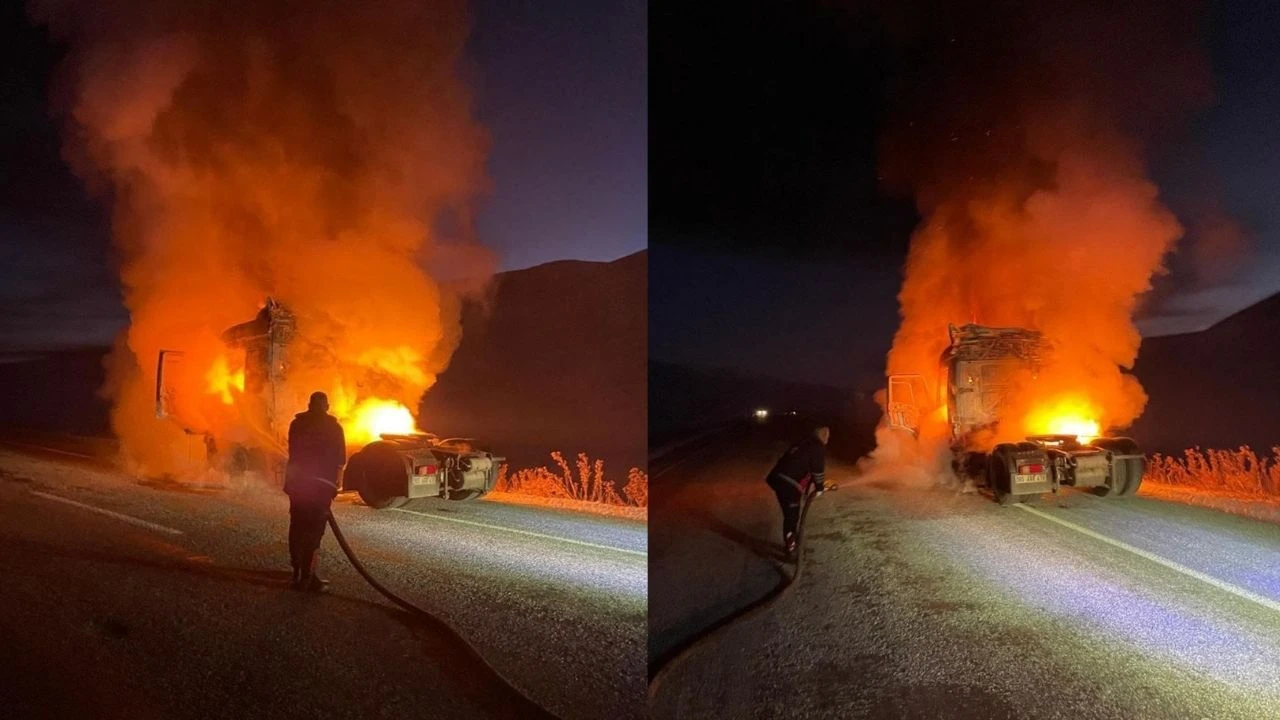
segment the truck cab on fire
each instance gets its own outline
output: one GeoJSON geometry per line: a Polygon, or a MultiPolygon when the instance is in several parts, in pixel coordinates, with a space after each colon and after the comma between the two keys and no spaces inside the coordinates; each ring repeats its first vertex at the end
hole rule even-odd
{"type": "Polygon", "coordinates": [[[1040,371],[1051,360],[1052,348],[1040,332],[1019,328],[999,328],[970,324],[959,327],[949,326],[950,342],[940,357],[931,393],[928,380],[923,374],[895,374],[887,377],[886,418],[889,427],[919,436],[923,421],[933,413],[945,412],[952,466],[957,475],[988,487],[1000,504],[1030,501],[1047,492],[1058,492],[1061,486],[1086,487],[1099,496],[1118,497],[1132,495],[1139,488],[1145,469],[1145,459],[1132,439],[1121,437],[1082,437],[1068,434],[1034,435],[1010,441],[999,425],[1006,420],[1012,397],[1033,390],[1040,371]]]}
{"type": "MultiPolygon", "coordinates": [[[[234,398],[243,427],[238,437],[223,438],[185,428],[189,435],[203,435],[210,465],[231,474],[256,472],[282,486],[286,460],[288,427],[295,414],[306,407],[308,392],[293,392],[286,381],[294,358],[290,347],[298,338],[296,316],[274,298],[269,298],[254,319],[228,328],[220,337],[229,352],[243,354],[243,389],[234,398]]],[[[480,497],[494,488],[503,458],[475,448],[470,438],[440,438],[432,433],[416,432],[386,435],[351,454],[341,478],[342,491],[357,492],[366,503],[374,508],[396,507],[415,497],[438,497],[453,500],[468,500],[480,497]]],[[[182,351],[164,350],[159,353],[156,386],[156,417],[181,423],[179,375],[185,355],[182,351]]]]}

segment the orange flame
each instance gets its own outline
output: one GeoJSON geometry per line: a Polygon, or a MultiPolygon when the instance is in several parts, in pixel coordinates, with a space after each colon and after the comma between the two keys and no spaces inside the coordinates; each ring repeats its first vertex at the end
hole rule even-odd
{"type": "Polygon", "coordinates": [[[374,398],[362,401],[347,413],[340,415],[340,420],[346,432],[346,441],[352,445],[363,445],[376,440],[384,433],[405,434],[414,432],[416,425],[413,415],[407,407],[395,401],[374,398]]]}
{"type": "Polygon", "coordinates": [[[226,356],[220,355],[214,361],[212,366],[205,376],[207,392],[218,395],[224,404],[232,404],[237,396],[244,392],[245,380],[244,368],[240,368],[234,371],[230,370],[229,364],[226,356]]]}
{"type": "Polygon", "coordinates": [[[1077,398],[1067,398],[1056,402],[1038,406],[1031,411],[1024,423],[1031,434],[1075,435],[1082,444],[1090,442],[1101,434],[1097,411],[1084,400],[1077,398]]]}

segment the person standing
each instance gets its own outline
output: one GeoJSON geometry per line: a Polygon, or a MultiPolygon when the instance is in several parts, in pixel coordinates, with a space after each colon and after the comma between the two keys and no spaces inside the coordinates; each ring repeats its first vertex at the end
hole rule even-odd
{"type": "Polygon", "coordinates": [[[329,404],[324,392],[315,392],[310,396],[308,410],[296,415],[289,427],[285,490],[290,499],[289,547],[293,569],[292,587],[299,590],[321,591],[327,583],[316,574],[317,553],[331,509],[331,502],[337,493],[339,472],[346,462],[345,434],[334,416],[328,414],[329,404]]]}
{"type": "Polygon", "coordinates": [[[766,478],[767,484],[774,490],[783,514],[783,544],[788,554],[794,553],[797,545],[797,531],[802,501],[809,487],[813,486],[819,494],[825,490],[825,448],[831,434],[828,427],[822,426],[817,428],[803,440],[791,446],[779,459],[766,478]]]}

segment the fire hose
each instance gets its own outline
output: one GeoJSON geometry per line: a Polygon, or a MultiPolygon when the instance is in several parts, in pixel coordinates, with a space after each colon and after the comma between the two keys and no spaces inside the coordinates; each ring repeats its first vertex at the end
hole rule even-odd
{"type": "MultiPolygon", "coordinates": [[[[809,507],[816,494],[811,490],[806,494],[797,525],[796,548],[793,559],[795,568],[792,574],[767,594],[746,606],[723,618],[666,653],[650,667],[648,690],[648,695],[651,701],[655,698],[662,684],[671,671],[681,665],[698,650],[708,645],[726,629],[763,612],[785,597],[801,577],[805,521],[809,507]]],[[[836,485],[827,485],[826,491],[836,490],[836,485]]]]}
{"type": "Polygon", "coordinates": [[[400,597],[376,580],[366,569],[351,548],[331,511],[326,519],[340,547],[354,568],[368,584],[384,597],[411,615],[426,619],[448,630],[470,655],[472,660],[478,663],[494,675],[497,679],[530,706],[522,711],[521,717],[541,717],[550,720],[560,720],[556,716],[531,699],[510,680],[491,664],[453,628],[439,618],[400,597]]]}

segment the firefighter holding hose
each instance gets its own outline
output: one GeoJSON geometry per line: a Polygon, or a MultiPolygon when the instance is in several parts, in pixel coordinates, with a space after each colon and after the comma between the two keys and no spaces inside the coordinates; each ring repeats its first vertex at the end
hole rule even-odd
{"type": "Polygon", "coordinates": [[[288,436],[288,459],[284,489],[290,499],[289,545],[293,570],[292,586],[296,589],[318,592],[328,583],[315,574],[316,554],[325,530],[332,500],[337,494],[339,472],[346,462],[345,432],[335,418],[328,414],[329,404],[324,392],[315,392],[310,397],[308,410],[297,414],[290,425],[288,436]]]}
{"type": "Polygon", "coordinates": [[[803,440],[791,446],[779,459],[766,478],[767,484],[774,490],[783,514],[783,543],[788,554],[794,553],[797,545],[797,530],[803,498],[811,485],[819,495],[825,490],[825,448],[831,434],[828,427],[822,426],[817,428],[803,440]]]}

